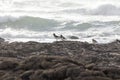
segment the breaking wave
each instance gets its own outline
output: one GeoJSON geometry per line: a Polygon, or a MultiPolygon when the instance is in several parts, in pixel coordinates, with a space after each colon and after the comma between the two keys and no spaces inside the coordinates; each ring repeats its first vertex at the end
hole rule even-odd
{"type": "Polygon", "coordinates": [[[78,13],[82,15],[97,15],[110,16],[120,16],[120,7],[110,4],[103,4],[105,5],[101,5],[96,8],[92,9],[80,8],[75,9],[63,10],[63,12],[76,13],[78,13]]]}
{"type": "Polygon", "coordinates": [[[36,31],[42,31],[47,30],[48,31],[53,29],[54,27],[58,26],[58,22],[54,20],[46,19],[36,17],[32,17],[24,16],[26,17],[21,17],[17,18],[13,17],[5,17],[1,18],[0,24],[0,28],[7,28],[20,29],[24,29],[36,31]],[[49,28],[52,27],[53,27],[53,28],[49,28]]]}
{"type": "MultiPolygon", "coordinates": [[[[120,34],[120,27],[119,21],[105,21],[107,22],[100,21],[84,22],[70,21],[67,22],[54,20],[52,19],[45,19],[37,17],[23,16],[25,17],[14,18],[16,17],[9,17],[1,18],[2,20],[0,22],[0,36],[1,36],[5,38],[19,40],[19,39],[23,40],[23,38],[28,40],[34,39],[34,40],[38,39],[38,41],[45,41],[46,39],[46,42],[53,40],[54,42],[54,37],[51,35],[54,33],[58,34],[62,34],[69,39],[69,36],[75,36],[79,37],[80,40],[87,41],[91,40],[93,38],[100,40],[102,39],[103,40],[109,39],[109,41],[112,40],[116,39],[114,38],[119,38],[120,34]]],[[[100,42],[102,42],[101,40],[100,42]]]]}
{"type": "Polygon", "coordinates": [[[119,0],[91,0],[73,0],[75,1],[69,0],[48,0],[50,1],[42,0],[1,0],[0,3],[0,36],[4,38],[13,39],[17,41],[20,39],[23,40],[27,40],[31,39],[49,42],[50,41],[55,39],[52,35],[54,33],[59,34],[57,35],[62,34],[69,39],[69,36],[75,36],[79,37],[79,40],[87,41],[91,41],[92,38],[94,38],[101,42],[112,41],[110,40],[117,39],[115,38],[120,39],[120,5],[119,0]]]}

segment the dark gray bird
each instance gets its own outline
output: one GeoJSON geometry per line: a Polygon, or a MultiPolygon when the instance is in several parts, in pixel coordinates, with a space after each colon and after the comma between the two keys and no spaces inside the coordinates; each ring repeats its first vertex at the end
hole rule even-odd
{"type": "Polygon", "coordinates": [[[64,41],[66,38],[62,35],[59,36],[54,33],[53,34],[53,35],[56,40],[60,39],[60,40],[64,41]]]}
{"type": "Polygon", "coordinates": [[[59,36],[57,36],[54,32],[53,35],[55,38],[59,38],[59,36]]]}
{"type": "Polygon", "coordinates": [[[62,35],[60,35],[61,40],[64,41],[66,38],[62,35]]]}
{"type": "Polygon", "coordinates": [[[57,42],[58,39],[60,39],[60,36],[59,36],[54,33],[53,34],[53,35],[57,42]]]}
{"type": "Polygon", "coordinates": [[[120,40],[118,39],[115,40],[117,41],[115,42],[120,43],[120,40]]]}
{"type": "Polygon", "coordinates": [[[95,44],[99,43],[94,39],[92,39],[92,43],[95,44]]]}

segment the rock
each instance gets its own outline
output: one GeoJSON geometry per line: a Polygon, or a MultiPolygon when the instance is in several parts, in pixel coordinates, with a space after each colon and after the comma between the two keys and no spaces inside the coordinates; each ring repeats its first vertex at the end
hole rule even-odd
{"type": "Polygon", "coordinates": [[[80,39],[76,36],[69,36],[70,39],[80,39]]]}
{"type": "MultiPolygon", "coordinates": [[[[40,55],[42,56],[37,56],[31,57],[25,60],[25,62],[22,62],[19,69],[28,70],[32,70],[30,69],[35,70],[40,70],[36,72],[31,76],[31,78],[29,79],[34,80],[49,80],[47,79],[54,80],[63,80],[68,76],[79,76],[80,71],[84,70],[83,64],[82,66],[81,64],[76,62],[76,61],[71,60],[65,57],[53,56],[47,56],[43,55],[45,56],[40,55]]],[[[24,77],[25,80],[26,78],[26,80],[30,78],[28,77],[24,77]]]]}
{"type": "Polygon", "coordinates": [[[112,80],[112,79],[105,77],[94,77],[90,76],[92,77],[85,77],[82,79],[80,80],[112,80]]]}
{"type": "Polygon", "coordinates": [[[0,71],[0,80],[3,80],[1,78],[7,73],[4,71],[0,71]]]}
{"type": "Polygon", "coordinates": [[[119,64],[120,59],[120,46],[118,42],[113,42],[105,44],[90,44],[86,42],[72,41],[59,41],[51,43],[41,43],[35,42],[29,41],[31,42],[11,42],[13,43],[2,42],[0,48],[0,80],[12,79],[19,80],[114,80],[119,80],[120,78],[120,67],[119,69],[120,63],[119,64]],[[67,55],[70,54],[72,55],[67,55]]]}
{"type": "Polygon", "coordinates": [[[73,80],[70,78],[71,77],[64,79],[66,80],[73,80]]]}
{"type": "Polygon", "coordinates": [[[32,70],[28,71],[27,71],[20,75],[21,79],[24,80],[30,80],[30,76],[35,72],[32,70]]]}
{"type": "Polygon", "coordinates": [[[42,78],[40,79],[44,79],[49,80],[47,79],[56,80],[64,80],[66,77],[66,71],[67,67],[65,66],[61,66],[63,67],[54,68],[56,69],[47,70],[43,71],[43,73],[41,75],[42,78]]]}
{"type": "Polygon", "coordinates": [[[71,67],[67,69],[66,74],[67,76],[76,77],[80,75],[82,71],[83,72],[86,70],[84,68],[76,66],[72,67],[71,65],[71,67]]]}
{"type": "Polygon", "coordinates": [[[0,63],[0,70],[10,70],[15,69],[18,65],[18,63],[11,61],[4,61],[0,63]]]}
{"type": "Polygon", "coordinates": [[[93,63],[85,65],[86,68],[90,70],[93,69],[94,69],[95,65],[96,64],[93,63]]]}
{"type": "Polygon", "coordinates": [[[96,76],[105,77],[105,74],[103,72],[99,71],[92,71],[86,70],[86,71],[81,73],[80,75],[83,77],[85,77],[96,76]]]}
{"type": "Polygon", "coordinates": [[[115,79],[120,79],[120,69],[118,68],[109,68],[107,69],[106,69],[103,71],[107,76],[112,78],[115,79]]]}
{"type": "Polygon", "coordinates": [[[3,80],[16,80],[16,78],[14,77],[9,77],[5,79],[3,80]]]}
{"type": "Polygon", "coordinates": [[[41,76],[41,75],[43,72],[43,70],[36,70],[33,75],[30,76],[30,80],[40,80],[41,76]]]}
{"type": "Polygon", "coordinates": [[[22,62],[22,65],[21,63],[20,68],[25,70],[36,69],[44,69],[49,68],[56,63],[52,62],[52,59],[53,58],[47,57],[49,58],[42,56],[44,57],[38,56],[40,57],[31,57],[22,62]],[[49,60],[50,58],[51,60],[49,60]]]}

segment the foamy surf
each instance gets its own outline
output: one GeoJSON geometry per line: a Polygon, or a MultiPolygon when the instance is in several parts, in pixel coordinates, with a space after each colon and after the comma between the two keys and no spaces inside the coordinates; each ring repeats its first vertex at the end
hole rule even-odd
{"type": "Polygon", "coordinates": [[[24,41],[22,42],[30,41],[47,42],[51,42],[56,41],[53,36],[53,32],[59,35],[61,34],[63,35],[68,39],[66,40],[79,41],[86,41],[90,43],[93,38],[97,40],[100,43],[105,43],[110,42],[116,39],[120,39],[120,11],[119,0],[92,0],[80,0],[82,1],[77,0],[73,1],[69,0],[56,0],[58,1],[52,0],[47,1],[41,0],[20,0],[22,1],[14,0],[1,0],[0,3],[0,36],[10,41],[24,41]],[[80,39],[70,39],[70,36],[75,36],[79,38],[80,39]],[[95,1],[95,5],[90,5],[94,3],[95,1]]]}

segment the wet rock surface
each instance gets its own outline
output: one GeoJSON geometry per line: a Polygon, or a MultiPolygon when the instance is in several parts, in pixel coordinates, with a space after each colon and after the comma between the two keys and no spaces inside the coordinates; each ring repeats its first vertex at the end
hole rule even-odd
{"type": "Polygon", "coordinates": [[[113,42],[105,44],[91,44],[86,42],[70,41],[62,41],[50,43],[40,43],[31,41],[27,42],[15,42],[9,43],[4,41],[0,43],[0,80],[119,80],[120,78],[120,43],[118,40],[113,42]]]}

